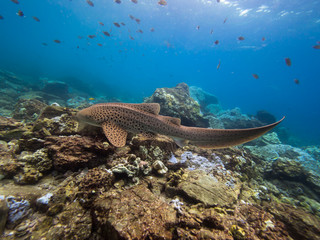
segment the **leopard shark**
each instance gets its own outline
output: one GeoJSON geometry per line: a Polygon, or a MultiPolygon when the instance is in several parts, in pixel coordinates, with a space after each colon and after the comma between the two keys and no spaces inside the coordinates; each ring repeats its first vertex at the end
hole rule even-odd
{"type": "Polygon", "coordinates": [[[257,138],[264,134],[283,121],[284,117],[280,120],[271,124],[259,127],[243,129],[211,129],[196,127],[182,126],[179,118],[159,115],[160,107],[159,103],[143,103],[139,104],[119,103],[100,103],[81,110],[76,114],[80,122],[84,122],[91,125],[102,127],[104,134],[112,145],[116,147],[122,147],[126,145],[127,136],[129,132],[136,134],[144,134],[151,137],[157,134],[166,135],[174,139],[179,146],[183,146],[189,143],[204,148],[210,148],[214,149],[225,148],[245,143],[257,138]]]}

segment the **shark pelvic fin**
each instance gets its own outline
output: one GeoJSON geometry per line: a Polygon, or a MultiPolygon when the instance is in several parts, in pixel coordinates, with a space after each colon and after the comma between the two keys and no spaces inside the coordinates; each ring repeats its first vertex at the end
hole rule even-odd
{"type": "Polygon", "coordinates": [[[116,147],[122,147],[126,145],[127,132],[119,126],[113,123],[109,122],[103,122],[102,124],[102,128],[105,135],[110,142],[110,143],[116,147]]]}
{"type": "Polygon", "coordinates": [[[172,137],[177,145],[181,148],[187,145],[188,145],[189,141],[188,140],[174,137],[172,137]]]}

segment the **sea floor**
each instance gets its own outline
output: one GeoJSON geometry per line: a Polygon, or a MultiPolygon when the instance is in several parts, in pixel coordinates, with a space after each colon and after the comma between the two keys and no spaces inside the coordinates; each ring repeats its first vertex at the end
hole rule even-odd
{"type": "MultiPolygon", "coordinates": [[[[277,129],[250,143],[235,147],[217,150],[202,149],[191,145],[180,148],[170,137],[159,135],[152,138],[142,135],[129,135],[125,148],[117,148],[109,144],[100,128],[89,126],[80,127],[75,115],[78,110],[91,105],[93,100],[88,100],[84,94],[70,94],[65,82],[47,81],[39,89],[23,84],[23,79],[6,71],[1,71],[0,138],[0,229],[1,239],[274,239],[320,239],[320,146],[294,147],[281,139],[281,129],[277,129]],[[67,96],[60,94],[63,88],[67,96]]],[[[145,102],[160,102],[162,114],[181,118],[183,123],[205,127],[220,126],[220,128],[236,126],[250,127],[263,123],[262,119],[248,117],[237,110],[222,110],[212,95],[196,90],[203,101],[196,100],[195,89],[191,89],[184,83],[176,87],[158,89],[145,102]]],[[[109,101],[106,97],[100,101],[109,101]]]]}

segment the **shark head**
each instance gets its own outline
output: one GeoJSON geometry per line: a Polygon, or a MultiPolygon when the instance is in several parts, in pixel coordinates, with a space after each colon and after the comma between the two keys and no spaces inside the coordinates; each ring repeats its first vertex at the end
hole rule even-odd
{"type": "Polygon", "coordinates": [[[90,107],[88,108],[86,108],[79,111],[76,116],[79,121],[92,125],[96,126],[100,126],[100,125],[97,121],[94,116],[95,116],[92,112],[92,108],[90,107]]]}

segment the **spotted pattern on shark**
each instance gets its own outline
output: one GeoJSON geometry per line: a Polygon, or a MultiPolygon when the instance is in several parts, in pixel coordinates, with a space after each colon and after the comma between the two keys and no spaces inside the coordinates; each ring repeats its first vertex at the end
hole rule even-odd
{"type": "Polygon", "coordinates": [[[91,106],[78,112],[77,116],[79,120],[95,126],[101,126],[105,135],[112,145],[119,147],[123,147],[126,143],[127,133],[131,132],[135,134],[139,133],[160,134],[169,136],[173,138],[179,146],[183,146],[189,142],[200,147],[207,148],[224,148],[244,143],[257,138],[269,131],[281,122],[284,118],[275,123],[256,128],[240,129],[210,129],[184,126],[180,124],[180,119],[159,115],[160,109],[160,105],[156,103],[130,104],[126,103],[104,103],[91,106]]]}

